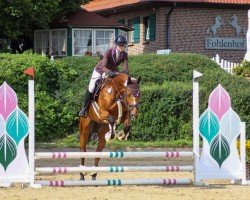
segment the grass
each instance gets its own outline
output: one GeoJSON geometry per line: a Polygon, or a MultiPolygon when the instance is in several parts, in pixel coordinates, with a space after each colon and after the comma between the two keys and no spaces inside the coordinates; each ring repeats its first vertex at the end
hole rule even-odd
{"type": "MultiPolygon", "coordinates": [[[[106,144],[106,148],[113,150],[119,149],[140,148],[191,148],[192,146],[192,142],[191,140],[187,140],[181,139],[183,140],[167,141],[121,141],[115,140],[106,144]]],[[[71,135],[70,135],[65,138],[54,141],[51,143],[38,143],[37,142],[36,147],[45,148],[78,148],[79,146],[79,136],[75,134],[71,135]]],[[[92,148],[96,148],[97,142],[91,141],[89,141],[88,147],[92,148]]]]}

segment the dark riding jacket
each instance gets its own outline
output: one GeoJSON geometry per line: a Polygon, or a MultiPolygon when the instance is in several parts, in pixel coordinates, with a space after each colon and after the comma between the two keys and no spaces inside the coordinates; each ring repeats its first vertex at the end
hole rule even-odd
{"type": "Polygon", "coordinates": [[[105,72],[106,73],[111,70],[112,71],[118,71],[118,67],[122,62],[123,64],[123,70],[127,70],[128,72],[128,54],[124,51],[122,51],[119,55],[118,59],[116,59],[116,47],[115,47],[108,49],[105,53],[103,59],[97,64],[95,68],[96,70],[97,71],[102,74],[103,73],[105,72]]]}

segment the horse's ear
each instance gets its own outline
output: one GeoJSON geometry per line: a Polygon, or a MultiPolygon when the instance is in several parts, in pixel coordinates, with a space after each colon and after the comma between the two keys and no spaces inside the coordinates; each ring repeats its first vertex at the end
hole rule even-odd
{"type": "Polygon", "coordinates": [[[130,75],[129,77],[128,75],[127,86],[131,84],[132,83],[130,75]]]}
{"type": "Polygon", "coordinates": [[[138,86],[141,80],[141,76],[139,76],[139,79],[138,77],[137,81],[138,86]]]}

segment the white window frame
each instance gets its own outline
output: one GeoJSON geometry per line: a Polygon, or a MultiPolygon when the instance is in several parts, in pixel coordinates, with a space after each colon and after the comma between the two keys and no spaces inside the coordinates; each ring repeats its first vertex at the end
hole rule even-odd
{"type": "MultiPolygon", "coordinates": [[[[64,55],[54,55],[57,56],[64,57],[68,55],[67,48],[67,38],[68,32],[67,34],[67,29],[63,28],[59,29],[45,29],[35,30],[34,33],[34,52],[37,53],[36,51],[37,47],[37,39],[36,35],[38,35],[35,33],[40,32],[45,32],[45,31],[49,32],[49,55],[52,51],[52,31],[66,31],[66,54],[64,55]]],[[[42,55],[46,55],[46,52],[42,52],[42,55]]],[[[43,37],[42,39],[42,44],[43,42],[43,37]]]]}
{"type": "Polygon", "coordinates": [[[91,31],[92,33],[92,39],[91,37],[92,41],[92,52],[93,54],[94,45],[93,36],[94,34],[93,33],[93,29],[81,28],[73,28],[72,31],[72,56],[84,56],[84,54],[82,55],[76,55],[74,52],[74,46],[75,40],[74,35],[74,31],[84,31],[82,30],[86,31],[84,30],[91,31]]]}
{"type": "Polygon", "coordinates": [[[74,45],[75,41],[74,36],[74,31],[77,30],[91,30],[92,32],[92,54],[94,54],[95,56],[96,52],[96,31],[113,31],[113,43],[115,39],[115,29],[96,29],[80,28],[73,28],[72,31],[72,56],[85,56],[83,55],[75,55],[74,52],[74,45]]]}
{"type": "Polygon", "coordinates": [[[66,42],[65,51],[66,49],[65,55],[56,55],[54,56],[64,57],[68,55],[67,52],[67,37],[68,39],[67,34],[67,29],[63,28],[59,29],[50,29],[50,41],[49,45],[50,49],[50,52],[52,52],[52,31],[66,31],[66,36],[65,40],[66,38],[66,42]]]}
{"type": "Polygon", "coordinates": [[[114,45],[115,37],[115,29],[94,29],[94,54],[96,54],[96,31],[113,31],[113,43],[114,45]]]}
{"type": "MultiPolygon", "coordinates": [[[[37,53],[39,53],[35,50],[37,50],[37,33],[40,32],[48,32],[49,34],[49,42],[50,40],[50,34],[49,29],[45,29],[41,30],[35,30],[34,33],[34,52],[37,53]]],[[[42,51],[42,55],[46,55],[46,52],[43,52],[43,49],[42,51]]],[[[43,36],[41,40],[42,42],[42,47],[43,45],[43,41],[44,43],[43,36]]]]}

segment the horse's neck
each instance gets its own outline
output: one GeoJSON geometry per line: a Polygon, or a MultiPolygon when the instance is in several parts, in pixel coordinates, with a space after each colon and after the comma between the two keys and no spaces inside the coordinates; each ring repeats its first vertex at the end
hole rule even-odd
{"type": "Polygon", "coordinates": [[[97,101],[97,103],[101,101],[103,101],[103,98],[109,104],[111,104],[116,103],[116,102],[120,95],[121,96],[122,96],[126,88],[123,84],[122,82],[118,82],[118,83],[113,80],[109,80],[109,81],[105,83],[105,84],[101,89],[98,96],[97,101]],[[107,96],[108,94],[108,98],[107,96]]]}

